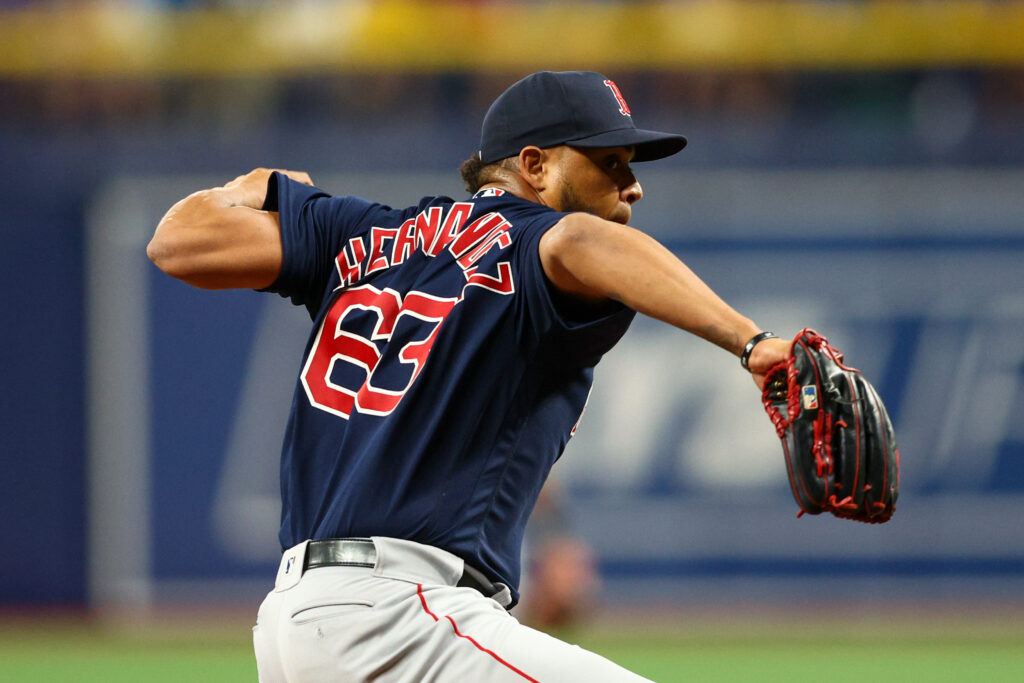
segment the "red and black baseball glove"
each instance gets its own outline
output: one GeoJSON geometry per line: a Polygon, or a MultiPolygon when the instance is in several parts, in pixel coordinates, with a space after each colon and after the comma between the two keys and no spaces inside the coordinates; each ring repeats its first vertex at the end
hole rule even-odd
{"type": "Polygon", "coordinates": [[[870,523],[881,523],[891,519],[898,495],[899,453],[892,425],[885,407],[874,388],[859,371],[844,364],[843,354],[829,344],[825,337],[810,329],[804,329],[793,340],[790,356],[767,373],[762,400],[782,442],[791,488],[801,511],[798,516],[828,511],[839,517],[870,523]]]}

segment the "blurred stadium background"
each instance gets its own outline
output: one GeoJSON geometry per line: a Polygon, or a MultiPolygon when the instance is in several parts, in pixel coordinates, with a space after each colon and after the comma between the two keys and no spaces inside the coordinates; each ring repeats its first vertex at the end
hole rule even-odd
{"type": "Polygon", "coordinates": [[[6,301],[0,406],[0,680],[181,680],[255,680],[246,629],[272,579],[277,549],[277,450],[308,320],[285,302],[248,292],[200,293],[162,276],[145,260],[144,247],[159,217],[177,198],[263,165],[307,170],[325,190],[402,203],[430,193],[461,193],[456,167],[474,151],[485,106],[508,84],[535,69],[599,69],[617,81],[642,126],[685,133],[691,144],[680,156],[636,169],[647,193],[634,222],[666,243],[734,305],[786,336],[808,323],[828,335],[876,383],[892,412],[903,455],[902,499],[893,522],[879,528],[795,515],[776,439],[735,359],[666,328],[641,320],[598,369],[593,402],[557,473],[564,529],[591,546],[602,583],[578,639],[660,680],[786,679],[815,667],[840,673],[882,667],[895,680],[1024,680],[1024,280],[1024,2],[854,0],[637,2],[339,1],[0,1],[0,278],[6,301]]]}

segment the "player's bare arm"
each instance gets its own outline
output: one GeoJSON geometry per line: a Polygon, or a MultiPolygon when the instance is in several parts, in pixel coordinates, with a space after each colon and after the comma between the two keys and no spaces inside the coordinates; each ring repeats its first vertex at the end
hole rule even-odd
{"type": "MultiPolygon", "coordinates": [[[[266,196],[268,178],[274,169],[258,168],[222,186],[196,192],[176,203],[161,220],[147,249],[147,255],[164,272],[191,285],[206,289],[251,288],[257,289],[272,285],[280,271],[282,258],[279,218],[276,213],[261,210],[266,196]]],[[[300,182],[312,184],[307,173],[283,170],[279,171],[300,182]]]]}
{"type": "MultiPolygon", "coordinates": [[[[635,310],[695,334],[740,357],[746,342],[761,331],[756,324],[730,307],[688,267],[660,243],[639,230],[583,213],[576,213],[565,217],[544,235],[540,242],[540,258],[546,274],[554,286],[567,293],[590,300],[610,299],[617,300],[635,310]]],[[[750,357],[749,366],[759,387],[763,382],[764,372],[788,355],[788,342],[776,339],[768,339],[756,345],[750,357]]]]}

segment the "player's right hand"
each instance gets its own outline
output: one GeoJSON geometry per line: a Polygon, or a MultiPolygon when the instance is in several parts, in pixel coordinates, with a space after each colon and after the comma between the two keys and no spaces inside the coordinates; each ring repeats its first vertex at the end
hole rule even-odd
{"type": "Polygon", "coordinates": [[[312,186],[313,182],[307,172],[281,169],[272,169],[260,167],[253,170],[246,174],[239,176],[225,185],[224,189],[230,192],[236,205],[258,209],[262,207],[266,198],[268,179],[272,173],[278,172],[298,182],[312,186]]]}
{"type": "Polygon", "coordinates": [[[754,381],[759,389],[763,389],[766,374],[772,367],[788,358],[792,341],[776,338],[770,338],[762,341],[755,346],[750,355],[748,365],[754,381]]]}

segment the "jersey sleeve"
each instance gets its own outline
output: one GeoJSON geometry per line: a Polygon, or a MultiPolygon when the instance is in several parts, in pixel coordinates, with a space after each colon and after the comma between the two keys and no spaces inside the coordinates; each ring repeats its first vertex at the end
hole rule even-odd
{"type": "Polygon", "coordinates": [[[526,326],[520,333],[537,335],[536,341],[548,348],[548,353],[559,363],[593,365],[622,338],[635,316],[635,311],[618,302],[610,300],[597,306],[584,303],[557,291],[544,272],[539,253],[539,244],[542,236],[566,214],[548,212],[546,216],[531,223],[517,241],[516,256],[519,273],[518,282],[525,309],[523,318],[526,326]]]}
{"type": "Polygon", "coordinates": [[[389,207],[354,197],[333,197],[318,189],[293,180],[275,171],[270,177],[263,210],[278,212],[280,221],[283,256],[281,271],[274,283],[264,290],[289,298],[297,305],[304,305],[313,312],[320,302],[331,276],[335,258],[349,239],[367,231],[379,214],[389,212],[389,207]]]}

